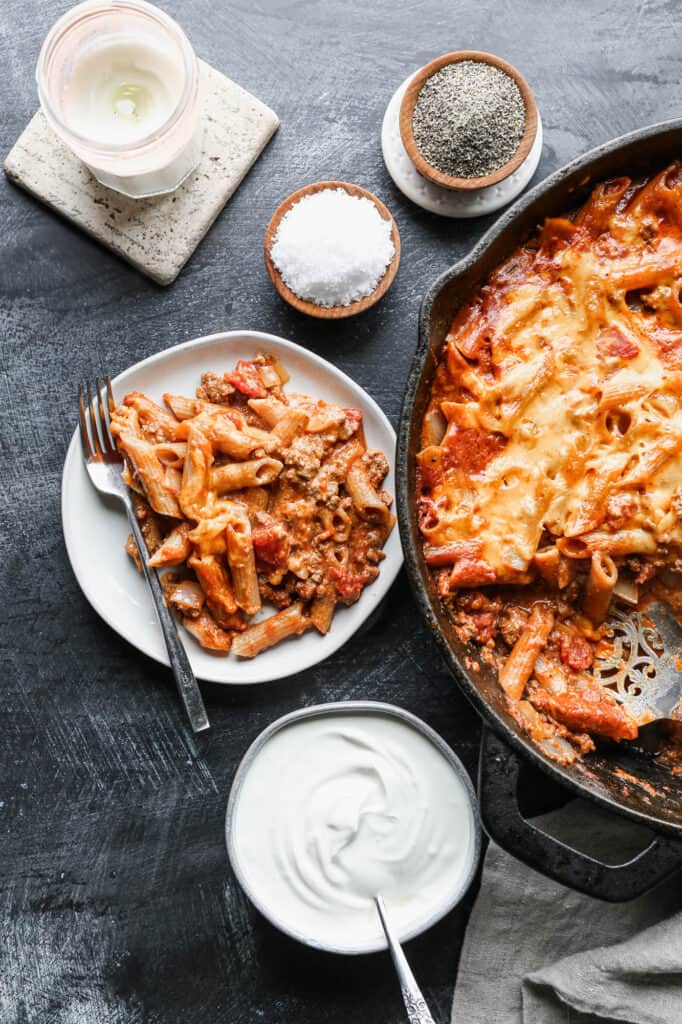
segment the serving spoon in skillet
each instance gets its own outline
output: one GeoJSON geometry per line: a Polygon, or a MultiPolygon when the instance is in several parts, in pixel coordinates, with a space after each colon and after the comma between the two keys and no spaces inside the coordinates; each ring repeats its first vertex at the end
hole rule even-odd
{"type": "Polygon", "coordinates": [[[667,605],[662,602],[655,602],[642,611],[634,609],[626,611],[617,606],[612,606],[607,620],[605,638],[609,642],[603,653],[599,650],[593,666],[593,674],[602,684],[610,689],[617,701],[623,705],[641,727],[662,720],[682,722],[682,629],[667,605]]]}

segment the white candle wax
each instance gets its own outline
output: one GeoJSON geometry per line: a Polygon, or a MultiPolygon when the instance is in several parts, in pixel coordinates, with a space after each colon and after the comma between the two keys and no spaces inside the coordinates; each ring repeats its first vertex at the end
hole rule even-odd
{"type": "Polygon", "coordinates": [[[117,145],[136,142],[159,129],[174,112],[182,94],[183,84],[182,69],[160,49],[147,42],[136,42],[131,39],[98,43],[78,59],[65,89],[63,105],[65,121],[71,129],[98,143],[117,145]]]}

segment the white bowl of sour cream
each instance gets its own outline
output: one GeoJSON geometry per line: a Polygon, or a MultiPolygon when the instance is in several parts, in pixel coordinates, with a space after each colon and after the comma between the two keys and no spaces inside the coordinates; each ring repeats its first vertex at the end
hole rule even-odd
{"type": "Polygon", "coordinates": [[[229,859],[240,884],[258,910],[282,931],[313,947],[344,954],[369,953],[387,948],[373,897],[380,891],[400,940],[405,941],[428,929],[460,901],[474,877],[480,853],[480,825],[475,794],[467,773],[459,759],[436,732],[415,716],[391,704],[351,701],[304,708],[278,719],[263,731],[248,750],[237,771],[227,806],[226,837],[229,859]]]}

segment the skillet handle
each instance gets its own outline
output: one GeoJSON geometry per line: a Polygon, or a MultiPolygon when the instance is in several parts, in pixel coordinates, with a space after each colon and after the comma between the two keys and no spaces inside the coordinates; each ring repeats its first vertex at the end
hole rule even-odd
{"type": "Polygon", "coordinates": [[[682,866],[682,842],[658,835],[654,837],[649,845],[632,859],[622,864],[608,865],[567,845],[542,831],[520,814],[517,792],[520,764],[516,755],[506,743],[484,725],[481,743],[479,765],[478,790],[482,823],[489,836],[502,848],[532,868],[570,888],[609,902],[624,902],[641,895],[661,882],[682,866]]]}

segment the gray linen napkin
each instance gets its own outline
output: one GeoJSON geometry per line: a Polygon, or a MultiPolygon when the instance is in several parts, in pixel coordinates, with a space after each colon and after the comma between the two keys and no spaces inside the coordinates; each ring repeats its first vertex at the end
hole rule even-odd
{"type": "MultiPolygon", "coordinates": [[[[460,961],[451,1024],[682,1024],[682,877],[679,873],[650,893],[626,904],[610,904],[578,894],[536,873],[491,843],[486,853],[481,886],[470,919],[460,961]]],[[[546,831],[608,863],[623,862],[647,845],[650,834],[644,829],[578,799],[535,821],[546,831]]]]}

